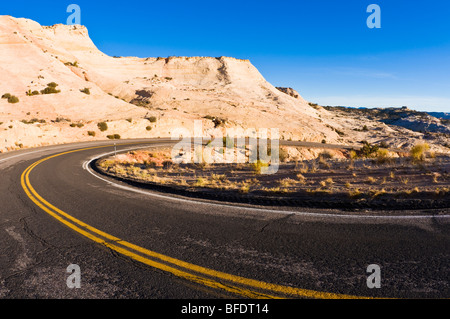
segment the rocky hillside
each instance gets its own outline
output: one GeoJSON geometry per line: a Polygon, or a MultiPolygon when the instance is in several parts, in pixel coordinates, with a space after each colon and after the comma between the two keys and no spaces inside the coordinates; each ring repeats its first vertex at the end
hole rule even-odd
{"type": "Polygon", "coordinates": [[[192,131],[194,120],[202,119],[208,135],[215,128],[237,127],[248,128],[279,128],[283,138],[318,141],[324,138],[337,142],[338,134],[321,122],[320,115],[327,111],[314,109],[300,96],[293,97],[280,91],[270,84],[249,61],[226,57],[176,57],[160,58],[110,57],[99,51],[89,37],[88,30],[82,26],[57,25],[48,27],[42,26],[31,20],[0,16],[0,66],[1,70],[0,95],[6,95],[0,102],[0,150],[18,146],[34,146],[95,138],[100,139],[114,133],[126,138],[169,136],[174,127],[184,127],[192,131]],[[109,130],[102,132],[96,127],[101,120],[108,123],[109,130]],[[17,97],[18,101],[8,101],[9,95],[17,97]],[[148,118],[157,118],[150,124],[148,118]],[[45,89],[52,83],[54,88],[45,89]]]}
{"type": "MultiPolygon", "coordinates": [[[[193,133],[195,119],[203,121],[204,136],[217,134],[217,130],[223,131],[227,128],[279,128],[281,139],[330,143],[353,144],[356,148],[361,140],[376,141],[383,139],[396,146],[399,139],[408,140],[408,145],[422,139],[422,135],[412,136],[408,133],[392,129],[387,125],[373,132],[357,131],[360,123],[348,114],[337,115],[322,107],[304,100],[298,92],[290,88],[278,88],[267,82],[263,76],[249,61],[226,57],[151,57],[147,58],[127,57],[111,57],[101,52],[91,40],[87,29],[82,26],[55,25],[47,27],[28,19],[0,16],[0,137],[0,152],[26,147],[98,139],[119,138],[170,137],[175,128],[184,128],[193,133]]],[[[371,122],[365,119],[365,124],[371,126],[371,122]]]]}

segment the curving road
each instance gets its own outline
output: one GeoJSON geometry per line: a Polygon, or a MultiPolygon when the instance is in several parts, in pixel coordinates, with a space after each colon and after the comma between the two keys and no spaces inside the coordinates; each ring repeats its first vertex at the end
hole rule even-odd
{"type": "MultiPolygon", "coordinates": [[[[0,155],[0,299],[21,298],[122,298],[131,299],[258,298],[262,297],[321,298],[391,297],[398,298],[449,298],[450,210],[391,213],[367,211],[351,212],[324,210],[245,206],[196,200],[141,190],[95,174],[86,164],[92,159],[114,150],[111,141],[54,146],[27,150],[0,155]],[[81,288],[69,289],[67,285],[67,266],[77,264],[81,272],[81,288]],[[380,267],[380,288],[369,288],[367,266],[374,263],[380,267]]],[[[167,145],[170,139],[121,141],[117,151],[133,148],[167,145]]]]}

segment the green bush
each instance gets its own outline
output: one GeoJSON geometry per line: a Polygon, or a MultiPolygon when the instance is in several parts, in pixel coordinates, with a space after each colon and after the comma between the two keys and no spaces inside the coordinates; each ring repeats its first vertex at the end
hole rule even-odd
{"type": "Polygon", "coordinates": [[[154,116],[149,117],[148,119],[151,123],[155,123],[157,120],[158,119],[154,116]]]}
{"type": "Polygon", "coordinates": [[[107,138],[112,140],[116,140],[121,139],[121,136],[119,134],[116,134],[112,135],[107,135],[107,138]]]}
{"type": "Polygon", "coordinates": [[[94,131],[88,131],[88,136],[96,137],[94,136],[96,136],[96,132],[94,131]]]}
{"type": "Polygon", "coordinates": [[[108,130],[108,126],[106,122],[101,122],[97,124],[98,127],[100,131],[104,132],[104,131],[108,130]]]}
{"type": "Polygon", "coordinates": [[[53,82],[49,83],[48,83],[46,88],[40,91],[41,94],[56,94],[61,92],[61,91],[56,89],[56,88],[58,85],[57,83],[53,82]]]}
{"type": "Polygon", "coordinates": [[[62,91],[58,90],[54,87],[48,87],[40,91],[42,95],[49,94],[56,94],[61,92],[62,91]]]}
{"type": "Polygon", "coordinates": [[[14,96],[12,96],[8,98],[8,103],[12,103],[13,104],[20,102],[19,101],[18,97],[14,96]]]}
{"type": "Polygon", "coordinates": [[[360,151],[362,157],[372,157],[377,154],[377,153],[379,150],[379,146],[375,145],[372,145],[366,141],[364,141],[363,144],[363,146],[360,151]]]}
{"type": "Polygon", "coordinates": [[[22,120],[21,122],[25,124],[31,124],[38,123],[45,124],[47,120],[34,118],[30,120],[22,120]]]}
{"type": "Polygon", "coordinates": [[[147,131],[151,131],[152,129],[152,127],[151,126],[147,126],[146,129],[147,131]]]}
{"type": "Polygon", "coordinates": [[[4,99],[8,99],[12,96],[11,95],[10,93],[7,93],[3,94],[1,98],[4,99]]]}

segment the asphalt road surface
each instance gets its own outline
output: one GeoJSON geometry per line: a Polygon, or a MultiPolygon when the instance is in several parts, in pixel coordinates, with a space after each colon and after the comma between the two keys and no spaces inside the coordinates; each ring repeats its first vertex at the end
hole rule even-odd
{"type": "MultiPolygon", "coordinates": [[[[94,173],[85,163],[96,157],[115,150],[112,141],[104,141],[29,149],[0,155],[0,299],[54,299],[197,299],[281,297],[294,298],[355,298],[359,297],[406,298],[449,298],[450,209],[394,212],[322,210],[314,209],[247,206],[193,199],[138,189],[94,173]],[[80,288],[69,288],[78,279],[80,288]],[[68,269],[69,265],[78,265],[78,270],[68,269]],[[377,265],[369,272],[368,265],[377,265]]],[[[117,151],[147,146],[167,145],[169,140],[118,141],[117,151]]]]}

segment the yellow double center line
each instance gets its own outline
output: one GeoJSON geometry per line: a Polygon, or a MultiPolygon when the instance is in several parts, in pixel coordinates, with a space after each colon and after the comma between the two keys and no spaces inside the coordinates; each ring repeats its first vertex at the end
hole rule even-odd
{"type": "Polygon", "coordinates": [[[178,277],[212,288],[224,290],[230,293],[249,298],[280,298],[284,297],[295,298],[347,299],[366,298],[355,296],[316,291],[279,285],[246,278],[214,270],[179,260],[147,249],[128,242],[104,232],[81,221],[54,206],[39,195],[30,183],[30,173],[40,164],[53,158],[76,152],[100,148],[111,147],[109,146],[104,146],[85,148],[61,153],[47,157],[36,162],[29,166],[21,175],[21,184],[27,196],[39,207],[44,211],[57,220],[73,230],[91,240],[123,255],[154,268],[170,273],[178,277]]]}

